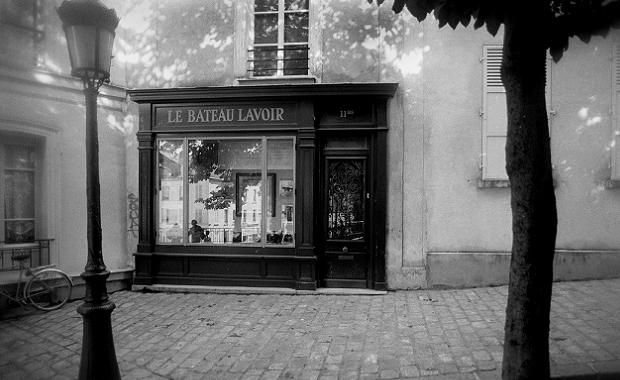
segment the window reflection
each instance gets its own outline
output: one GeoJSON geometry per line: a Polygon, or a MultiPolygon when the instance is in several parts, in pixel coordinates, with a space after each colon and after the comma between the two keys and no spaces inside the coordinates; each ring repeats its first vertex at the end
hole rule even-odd
{"type": "Polygon", "coordinates": [[[237,243],[260,243],[262,232],[260,220],[262,185],[261,176],[262,150],[262,140],[257,139],[245,140],[189,140],[189,165],[188,176],[190,211],[191,216],[205,231],[205,238],[194,243],[228,244],[237,243]],[[239,182],[239,173],[251,173],[255,180],[251,182],[239,182]],[[248,212],[258,214],[258,219],[247,218],[248,212]]]}
{"type": "Polygon", "coordinates": [[[159,190],[158,195],[159,209],[158,242],[168,244],[294,245],[294,140],[290,138],[272,138],[258,137],[247,139],[216,139],[162,140],[158,141],[159,190]],[[187,161],[187,171],[183,167],[187,161]]]}
{"type": "Polygon", "coordinates": [[[275,203],[268,206],[273,208],[274,213],[267,213],[267,230],[266,243],[272,245],[276,244],[281,245],[293,245],[295,233],[294,224],[294,206],[295,202],[294,173],[294,151],[293,140],[289,139],[270,139],[267,143],[267,149],[268,173],[273,173],[276,187],[274,194],[275,203]]]}
{"type": "Polygon", "coordinates": [[[308,0],[285,0],[285,10],[307,10],[308,8],[308,0]]]}
{"type": "Polygon", "coordinates": [[[308,13],[286,13],[284,20],[285,31],[284,29],[284,42],[306,42],[308,39],[308,13]]]}
{"type": "Polygon", "coordinates": [[[278,14],[257,14],[255,18],[255,43],[277,43],[278,35],[278,14]]]}
{"type": "Polygon", "coordinates": [[[307,46],[287,46],[284,51],[284,75],[303,75],[307,73],[308,67],[308,50],[307,46]]]}
{"type": "Polygon", "coordinates": [[[182,244],[184,235],[182,227],[183,219],[183,151],[183,140],[161,140],[158,144],[158,152],[159,210],[158,241],[162,243],[182,244]]]}
{"type": "Polygon", "coordinates": [[[328,175],[327,180],[328,214],[327,239],[342,240],[365,240],[365,208],[364,195],[365,177],[364,160],[347,159],[339,160],[334,159],[330,161],[327,169],[328,175]]]}

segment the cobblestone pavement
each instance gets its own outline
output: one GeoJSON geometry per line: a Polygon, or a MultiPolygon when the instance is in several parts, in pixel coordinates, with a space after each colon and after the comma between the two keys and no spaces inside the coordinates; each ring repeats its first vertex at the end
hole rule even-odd
{"type": "MultiPolygon", "coordinates": [[[[445,379],[492,379],[500,377],[504,313],[507,286],[474,289],[390,292],[383,296],[194,294],[116,292],[111,297],[118,307],[112,314],[116,351],[123,379],[381,379],[430,377],[445,379]]],[[[555,283],[554,290],[550,339],[553,371],[556,375],[620,370],[620,279],[596,281],[555,283]]],[[[75,378],[78,372],[81,347],[82,323],[74,302],[57,311],[46,313],[31,312],[18,316],[0,315],[0,379],[75,378]]]]}

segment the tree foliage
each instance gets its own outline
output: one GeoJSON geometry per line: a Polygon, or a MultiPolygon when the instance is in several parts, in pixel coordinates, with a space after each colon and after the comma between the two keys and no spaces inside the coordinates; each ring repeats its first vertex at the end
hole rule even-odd
{"type": "MultiPolygon", "coordinates": [[[[546,0],[548,10],[545,35],[540,36],[556,62],[560,59],[567,48],[571,37],[576,37],[587,43],[593,35],[607,36],[610,28],[620,28],[620,0],[546,0]]],[[[501,25],[506,19],[509,7],[507,1],[485,0],[395,0],[393,6],[394,12],[399,13],[406,7],[409,12],[420,21],[426,19],[427,15],[432,13],[439,23],[439,28],[448,25],[454,29],[459,25],[468,26],[473,19],[475,29],[485,26],[489,34],[496,35],[501,25]]],[[[377,4],[382,4],[385,0],[377,0],[377,4]]],[[[522,6],[527,8],[525,1],[522,6]]]]}
{"type": "MultiPolygon", "coordinates": [[[[231,182],[234,170],[226,162],[222,161],[222,156],[233,156],[238,153],[232,148],[230,144],[222,144],[214,140],[194,140],[188,144],[189,154],[189,163],[188,178],[189,182],[194,184],[208,180],[220,182],[216,189],[211,191],[209,197],[205,198],[201,197],[195,200],[195,203],[202,203],[205,209],[217,210],[229,208],[235,197],[235,187],[231,182]]],[[[260,157],[261,153],[261,142],[249,141],[241,148],[244,154],[254,156],[260,157]]]]}

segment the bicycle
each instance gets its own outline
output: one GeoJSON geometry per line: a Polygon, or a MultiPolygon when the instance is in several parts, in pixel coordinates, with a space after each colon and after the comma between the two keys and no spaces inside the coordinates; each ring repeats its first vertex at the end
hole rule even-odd
{"type": "Polygon", "coordinates": [[[54,264],[47,265],[31,268],[23,263],[31,257],[30,252],[21,252],[12,255],[12,261],[19,261],[19,277],[16,288],[14,297],[4,287],[0,286],[0,294],[6,297],[10,300],[24,306],[29,303],[39,310],[49,311],[61,308],[70,298],[73,286],[73,284],[69,276],[59,269],[55,268],[54,264]],[[26,283],[26,277],[30,277],[26,283]]]}

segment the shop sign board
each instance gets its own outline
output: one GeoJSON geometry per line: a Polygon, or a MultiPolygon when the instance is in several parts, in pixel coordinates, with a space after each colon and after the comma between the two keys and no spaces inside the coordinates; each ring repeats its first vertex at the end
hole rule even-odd
{"type": "Polygon", "coordinates": [[[238,104],[229,104],[225,105],[180,106],[160,107],[156,108],[156,126],[162,128],[182,126],[205,126],[239,124],[247,125],[262,124],[290,124],[296,122],[296,109],[295,104],[264,104],[260,105],[238,104]]]}

